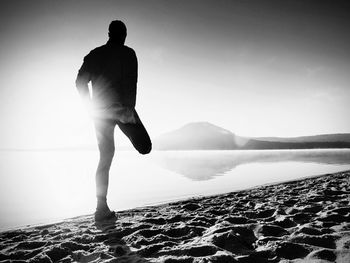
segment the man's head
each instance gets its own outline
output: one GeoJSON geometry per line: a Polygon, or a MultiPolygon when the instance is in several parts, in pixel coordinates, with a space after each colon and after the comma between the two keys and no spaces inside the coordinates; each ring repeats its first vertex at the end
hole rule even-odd
{"type": "Polygon", "coordinates": [[[124,44],[126,36],[127,36],[127,29],[125,25],[122,21],[118,20],[115,20],[111,22],[109,26],[109,34],[108,32],[109,37],[112,41],[119,42],[122,44],[124,44]]]}

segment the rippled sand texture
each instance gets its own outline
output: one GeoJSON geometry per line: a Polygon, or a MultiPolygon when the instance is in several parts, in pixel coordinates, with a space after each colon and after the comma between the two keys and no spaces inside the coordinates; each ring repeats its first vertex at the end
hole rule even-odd
{"type": "Polygon", "coordinates": [[[158,206],[119,212],[117,221],[96,225],[91,215],[67,220],[61,223],[1,233],[0,258],[1,262],[92,262],[250,262],[350,262],[350,172],[344,172],[274,185],[264,186],[248,190],[221,195],[195,199],[158,206]]]}

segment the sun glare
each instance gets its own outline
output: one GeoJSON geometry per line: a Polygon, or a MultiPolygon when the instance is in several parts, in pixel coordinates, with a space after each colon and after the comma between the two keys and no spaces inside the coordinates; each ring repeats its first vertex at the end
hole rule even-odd
{"type": "Polygon", "coordinates": [[[14,146],[17,142],[21,142],[20,148],[56,148],[73,147],[81,145],[92,145],[95,141],[92,123],[85,108],[80,99],[74,83],[75,77],[75,66],[71,64],[67,67],[67,65],[49,65],[46,70],[39,66],[30,68],[26,74],[25,80],[20,83],[22,90],[30,88],[30,92],[25,93],[26,96],[18,96],[16,104],[12,105],[13,111],[17,114],[16,118],[18,121],[13,129],[16,136],[11,136],[17,141],[13,141],[14,146]]]}

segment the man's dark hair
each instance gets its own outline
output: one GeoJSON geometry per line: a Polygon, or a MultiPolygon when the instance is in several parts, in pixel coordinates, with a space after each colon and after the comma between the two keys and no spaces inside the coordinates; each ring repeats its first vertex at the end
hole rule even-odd
{"type": "Polygon", "coordinates": [[[118,20],[115,20],[111,22],[109,26],[109,37],[113,39],[125,39],[127,35],[127,29],[125,25],[122,21],[118,20]]]}

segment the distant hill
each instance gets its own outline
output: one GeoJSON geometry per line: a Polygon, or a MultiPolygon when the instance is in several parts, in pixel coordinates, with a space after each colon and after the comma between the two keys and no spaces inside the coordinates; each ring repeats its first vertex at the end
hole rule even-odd
{"type": "Polygon", "coordinates": [[[154,139],[153,144],[154,149],[159,150],[223,150],[246,149],[301,149],[324,148],[350,148],[350,134],[332,134],[309,136],[286,138],[270,137],[252,138],[235,135],[234,133],[230,131],[207,122],[197,122],[187,124],[179,129],[164,134],[154,139]]]}
{"type": "Polygon", "coordinates": [[[220,149],[225,150],[231,149],[236,147],[235,140],[235,135],[229,131],[209,123],[205,122],[199,122],[197,123],[190,123],[174,131],[164,134],[153,140],[153,144],[155,149],[164,150],[182,150],[201,149],[205,150],[214,149],[220,149]]]}

